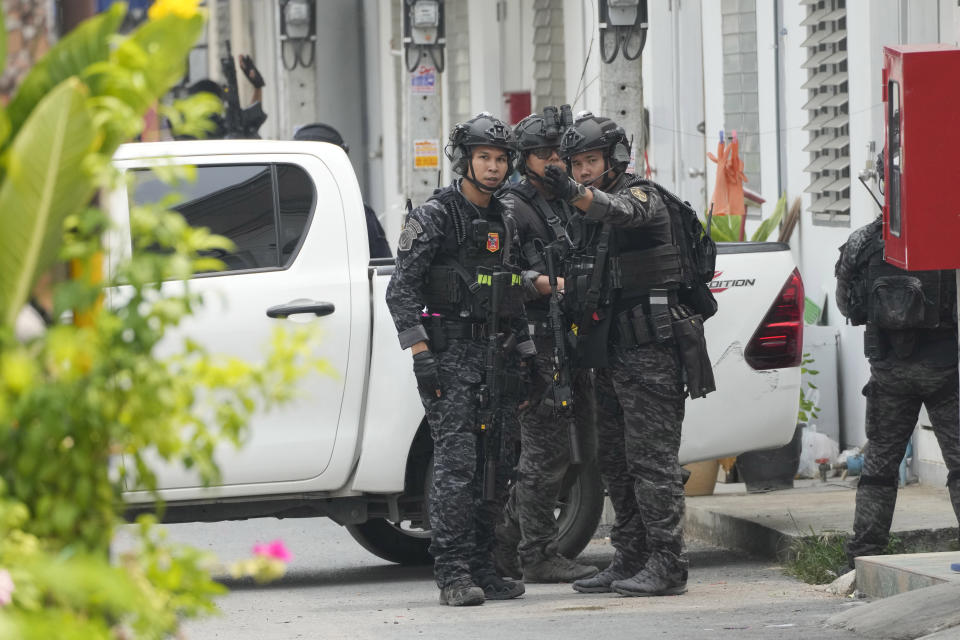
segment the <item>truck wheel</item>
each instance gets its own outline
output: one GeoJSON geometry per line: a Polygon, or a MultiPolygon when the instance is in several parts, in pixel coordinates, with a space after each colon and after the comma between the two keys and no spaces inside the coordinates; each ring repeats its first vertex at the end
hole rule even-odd
{"type": "Polygon", "coordinates": [[[360,545],[373,554],[385,560],[403,565],[417,565],[432,564],[433,560],[428,551],[431,531],[405,528],[382,518],[375,518],[363,523],[345,526],[349,533],[360,545]]]}
{"type": "Polygon", "coordinates": [[[431,540],[431,528],[429,522],[429,505],[433,474],[433,455],[428,454],[422,484],[423,498],[421,520],[414,525],[408,520],[396,524],[383,518],[373,518],[364,523],[346,526],[349,533],[360,545],[373,554],[383,559],[403,565],[428,565],[433,563],[433,559],[428,550],[431,540]]]}
{"type": "Polygon", "coordinates": [[[568,472],[558,500],[556,511],[559,531],[558,543],[560,554],[571,559],[578,556],[590,541],[596,532],[604,506],[604,491],[596,459],[587,464],[572,468],[568,472]]]}

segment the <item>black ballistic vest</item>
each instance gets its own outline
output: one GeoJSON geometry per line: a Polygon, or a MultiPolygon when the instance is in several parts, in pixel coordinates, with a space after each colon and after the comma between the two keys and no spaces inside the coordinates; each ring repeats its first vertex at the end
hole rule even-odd
{"type": "Polygon", "coordinates": [[[435,192],[429,200],[438,200],[452,220],[453,233],[446,234],[428,274],[424,294],[428,313],[441,315],[447,318],[473,322],[484,322],[489,319],[494,280],[498,280],[500,294],[498,315],[503,319],[520,315],[523,310],[523,291],[519,268],[514,267],[510,250],[514,240],[515,230],[503,222],[502,209],[497,200],[492,200],[491,208],[478,211],[452,186],[435,192]]]}

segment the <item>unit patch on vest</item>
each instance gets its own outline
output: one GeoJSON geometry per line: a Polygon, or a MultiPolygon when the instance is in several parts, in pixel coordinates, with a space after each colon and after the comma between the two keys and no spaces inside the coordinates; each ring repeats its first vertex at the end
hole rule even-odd
{"type": "Polygon", "coordinates": [[[639,186],[635,186],[630,188],[630,193],[638,200],[642,203],[646,203],[648,199],[647,195],[639,186]]]}
{"type": "Polygon", "coordinates": [[[413,241],[419,234],[423,232],[423,228],[417,220],[408,218],[403,228],[398,241],[398,251],[408,251],[411,249],[413,241]]]}
{"type": "Polygon", "coordinates": [[[487,238],[487,243],[486,247],[489,252],[497,252],[500,248],[500,234],[497,232],[489,232],[487,238]]]}

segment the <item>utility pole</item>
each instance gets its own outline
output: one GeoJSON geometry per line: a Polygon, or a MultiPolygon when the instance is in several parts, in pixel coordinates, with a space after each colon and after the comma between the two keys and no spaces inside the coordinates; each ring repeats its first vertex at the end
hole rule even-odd
{"type": "Polygon", "coordinates": [[[444,13],[442,0],[403,0],[403,59],[407,73],[405,83],[402,88],[404,120],[401,152],[403,191],[414,207],[423,203],[432,193],[437,184],[443,150],[441,75],[444,69],[444,13]]]}
{"type": "Polygon", "coordinates": [[[647,1],[642,0],[610,2],[606,0],[600,0],[598,4],[600,53],[603,64],[601,71],[601,94],[602,114],[612,118],[621,126],[632,141],[630,166],[635,173],[642,176],[645,170],[644,153],[646,146],[646,126],[644,114],[641,66],[641,54],[645,44],[647,29],[647,1]]]}

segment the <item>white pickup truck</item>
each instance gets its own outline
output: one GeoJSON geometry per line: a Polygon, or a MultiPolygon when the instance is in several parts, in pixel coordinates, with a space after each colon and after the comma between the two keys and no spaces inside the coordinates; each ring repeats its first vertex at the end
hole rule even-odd
{"type": "MultiPolygon", "coordinates": [[[[227,270],[196,275],[190,286],[205,296],[206,306],[169,339],[177,342],[186,334],[212,351],[258,361],[275,326],[287,323],[313,323],[323,328],[322,354],[340,375],[301,379],[298,401],[254,418],[248,443],[240,451],[226,445],[217,455],[223,483],[207,488],[187,469],[158,465],[158,484],[169,522],[230,520],[257,517],[329,517],[344,525],[365,548],[385,559],[404,563],[429,562],[427,508],[432,446],[408,353],[401,351],[383,295],[393,269],[392,260],[370,260],[361,194],[351,165],[341,148],[326,143],[228,140],[132,144],[121,147],[115,157],[116,167],[135,174],[129,184],[106,196],[117,230],[110,251],[129,252],[128,222],[129,202],[155,202],[169,191],[145,169],[162,162],[197,166],[197,182],[177,189],[183,198],[177,208],[193,226],[205,226],[233,240],[237,251],[223,257],[227,270]]],[[[720,312],[705,324],[718,390],[704,399],[688,401],[680,454],[683,463],[784,445],[794,434],[800,384],[803,287],[787,245],[775,243],[720,244],[714,288],[720,312]]],[[[570,557],[580,552],[597,528],[604,495],[595,466],[571,474],[558,506],[562,551],[570,557]]],[[[151,508],[154,495],[132,490],[125,495],[131,514],[151,508]]]]}

